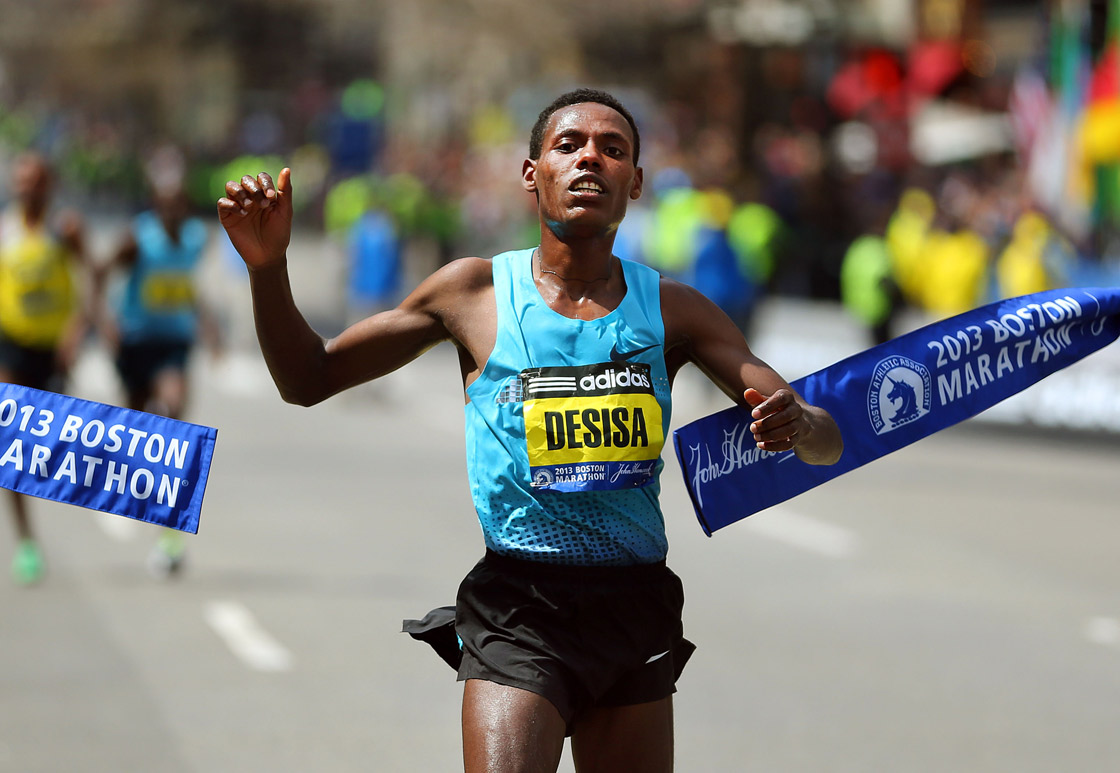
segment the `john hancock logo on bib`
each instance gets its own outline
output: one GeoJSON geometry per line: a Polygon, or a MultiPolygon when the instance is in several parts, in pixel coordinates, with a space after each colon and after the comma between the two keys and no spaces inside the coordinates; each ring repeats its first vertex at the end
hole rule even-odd
{"type": "Polygon", "coordinates": [[[917,420],[929,413],[931,401],[931,377],[926,367],[920,363],[902,356],[891,356],[879,362],[875,367],[869,388],[868,397],[869,418],[877,435],[881,435],[917,420]]]}
{"type": "Polygon", "coordinates": [[[535,489],[571,492],[627,489],[645,485],[651,481],[656,471],[664,441],[661,408],[655,397],[649,365],[644,363],[610,362],[591,365],[535,368],[521,372],[521,384],[524,397],[523,410],[531,484],[535,489]]]}

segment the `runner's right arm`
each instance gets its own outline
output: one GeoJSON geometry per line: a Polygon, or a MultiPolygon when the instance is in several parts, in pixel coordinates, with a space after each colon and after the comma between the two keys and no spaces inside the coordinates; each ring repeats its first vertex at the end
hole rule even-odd
{"type": "Polygon", "coordinates": [[[393,371],[440,342],[453,337],[444,321],[457,309],[468,264],[458,260],[430,276],[396,308],[362,320],[328,341],[312,330],[294,303],[287,268],[286,254],[291,232],[292,213],[290,169],[283,169],[275,186],[267,173],[226,183],[226,196],[218,201],[219,218],[249,270],[257,335],[268,367],[284,400],[301,405],[313,405],[345,389],[393,371]]]}

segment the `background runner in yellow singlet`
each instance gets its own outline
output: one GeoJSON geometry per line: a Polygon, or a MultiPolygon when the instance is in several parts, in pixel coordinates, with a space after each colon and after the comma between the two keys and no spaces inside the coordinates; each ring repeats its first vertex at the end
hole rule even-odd
{"type": "MultiPolygon", "coordinates": [[[[53,224],[48,217],[54,175],[47,161],[36,153],[25,153],[14,164],[11,189],[11,204],[0,216],[0,381],[60,392],[65,377],[75,359],[86,326],[80,303],[80,275],[74,270],[84,263],[83,227],[75,214],[61,214],[53,224]]],[[[18,543],[12,565],[13,580],[26,586],[42,579],[45,563],[30,521],[26,496],[10,491],[16,535],[18,543]]]]}

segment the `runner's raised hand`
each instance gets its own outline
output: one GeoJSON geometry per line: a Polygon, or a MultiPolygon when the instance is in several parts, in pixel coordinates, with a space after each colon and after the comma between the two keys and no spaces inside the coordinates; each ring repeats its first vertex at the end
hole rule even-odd
{"type": "Polygon", "coordinates": [[[277,187],[268,173],[262,172],[255,178],[246,174],[239,182],[229,180],[225,186],[225,196],[217,201],[219,218],[234,247],[251,270],[262,268],[283,261],[290,239],[292,219],[292,190],[290,169],[286,167],[280,171],[277,187]]]}

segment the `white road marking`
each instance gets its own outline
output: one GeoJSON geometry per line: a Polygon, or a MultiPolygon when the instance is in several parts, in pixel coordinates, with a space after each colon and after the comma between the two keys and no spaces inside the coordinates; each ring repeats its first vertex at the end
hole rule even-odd
{"type": "Polygon", "coordinates": [[[242,604],[232,601],[210,601],[205,608],[205,620],[236,656],[249,667],[257,671],[280,672],[291,670],[294,660],[292,654],[261,627],[248,609],[242,604]]]}
{"type": "Polygon", "coordinates": [[[755,534],[779,541],[794,547],[835,559],[845,559],[853,557],[859,549],[858,537],[847,529],[787,510],[757,514],[745,520],[745,528],[755,534]]]}
{"type": "Polygon", "coordinates": [[[1100,616],[1089,619],[1085,627],[1085,636],[1090,642],[1105,646],[1120,646],[1120,620],[1109,617],[1100,616]]]}

